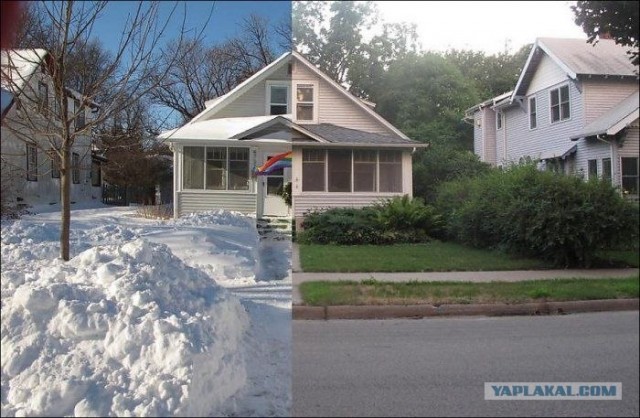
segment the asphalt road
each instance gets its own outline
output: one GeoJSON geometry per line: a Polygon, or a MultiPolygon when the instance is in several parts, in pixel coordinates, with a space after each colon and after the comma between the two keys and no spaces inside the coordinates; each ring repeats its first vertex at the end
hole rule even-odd
{"type": "Polygon", "coordinates": [[[639,416],[639,316],[637,311],[535,317],[461,318],[406,320],[373,320],[293,321],[293,416],[639,416]],[[622,401],[567,400],[484,401],[484,382],[622,382],[622,401]]]}

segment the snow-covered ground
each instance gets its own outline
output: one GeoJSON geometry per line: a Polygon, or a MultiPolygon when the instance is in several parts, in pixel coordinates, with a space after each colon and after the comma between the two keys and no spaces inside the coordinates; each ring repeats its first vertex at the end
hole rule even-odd
{"type": "Polygon", "coordinates": [[[135,208],[102,207],[72,210],[71,241],[71,262],[59,261],[59,213],[53,207],[15,221],[2,221],[1,238],[2,283],[1,362],[1,416],[108,416],[289,416],[291,403],[291,248],[289,240],[259,240],[254,219],[222,210],[166,221],[137,218],[135,208]]]}

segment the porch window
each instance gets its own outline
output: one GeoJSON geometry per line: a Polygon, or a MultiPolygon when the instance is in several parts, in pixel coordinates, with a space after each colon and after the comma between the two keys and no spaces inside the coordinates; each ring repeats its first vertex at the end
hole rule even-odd
{"type": "Polygon", "coordinates": [[[315,119],[314,114],[314,84],[298,84],[296,87],[296,120],[301,121],[312,121],[315,119]]]}
{"type": "Polygon", "coordinates": [[[73,184],[79,184],[80,182],[80,161],[79,154],[77,153],[72,153],[72,180],[73,184]]]}
{"type": "Polygon", "coordinates": [[[535,129],[537,126],[537,107],[536,100],[535,96],[530,98],[529,99],[529,115],[530,129],[535,129]]]}
{"type": "Polygon", "coordinates": [[[206,147],[206,189],[211,190],[225,190],[226,188],[227,154],[227,149],[223,147],[206,147]]]}
{"type": "Polygon", "coordinates": [[[630,158],[623,157],[621,160],[621,166],[622,188],[624,195],[633,195],[638,196],[639,186],[639,159],[636,157],[630,158]]]}
{"type": "Polygon", "coordinates": [[[569,89],[568,84],[559,88],[554,89],[550,91],[550,99],[551,121],[552,123],[560,121],[570,119],[570,106],[569,89]]]}
{"type": "Polygon", "coordinates": [[[593,160],[588,160],[588,179],[594,179],[598,178],[598,173],[597,160],[595,159],[591,159],[593,160]]]}
{"type": "Polygon", "coordinates": [[[328,174],[328,192],[351,192],[351,171],[352,167],[351,162],[352,153],[351,150],[346,151],[342,150],[328,150],[328,165],[329,169],[328,174]]]}
{"type": "Polygon", "coordinates": [[[229,148],[229,178],[228,182],[229,186],[229,190],[249,190],[249,148],[229,148]]]}
{"type": "Polygon", "coordinates": [[[612,169],[611,158],[604,158],[602,161],[602,178],[610,183],[612,178],[612,169]]]}
{"type": "Polygon", "coordinates": [[[37,174],[37,149],[35,145],[31,144],[26,144],[26,176],[28,181],[38,181],[37,174]]]}
{"type": "Polygon", "coordinates": [[[392,192],[397,193],[402,192],[402,153],[399,151],[380,151],[379,155],[380,173],[380,192],[392,192]]]}
{"type": "Polygon", "coordinates": [[[354,150],[354,192],[376,192],[377,165],[377,155],[376,151],[358,150],[354,150]]]}
{"type": "Polygon", "coordinates": [[[302,156],[303,174],[303,178],[302,191],[325,191],[325,180],[326,152],[325,150],[305,149],[302,156]]]}
{"type": "Polygon", "coordinates": [[[289,113],[288,109],[289,93],[289,86],[285,85],[268,85],[268,91],[269,97],[268,101],[269,107],[269,115],[280,115],[289,113]]]}
{"type": "Polygon", "coordinates": [[[186,146],[183,150],[183,189],[210,190],[249,190],[249,148],[219,147],[206,147],[186,146]]]}
{"type": "Polygon", "coordinates": [[[183,154],[183,184],[185,189],[204,189],[204,147],[184,147],[183,154]]]}

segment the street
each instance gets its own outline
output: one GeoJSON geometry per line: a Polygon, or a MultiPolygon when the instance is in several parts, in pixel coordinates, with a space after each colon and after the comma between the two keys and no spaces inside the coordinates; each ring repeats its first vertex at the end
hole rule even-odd
{"type": "Polygon", "coordinates": [[[610,312],[559,316],[480,318],[474,317],[410,320],[373,320],[293,321],[293,416],[639,416],[639,312],[610,312]],[[484,382],[622,382],[622,401],[566,400],[484,401],[484,382]]]}

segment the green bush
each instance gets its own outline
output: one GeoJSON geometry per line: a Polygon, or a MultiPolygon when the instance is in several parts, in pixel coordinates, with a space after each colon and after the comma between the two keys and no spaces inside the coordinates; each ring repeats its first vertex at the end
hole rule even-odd
{"type": "Polygon", "coordinates": [[[392,198],[372,206],[360,209],[350,208],[336,208],[320,212],[314,212],[307,214],[303,223],[303,231],[297,233],[297,241],[305,243],[351,245],[370,244],[376,245],[397,243],[418,242],[427,242],[431,233],[437,233],[440,229],[440,218],[432,207],[424,205],[420,199],[411,200],[408,196],[392,198]]]}
{"type": "Polygon", "coordinates": [[[589,267],[593,262],[596,251],[633,243],[638,237],[638,217],[637,206],[625,200],[611,185],[601,181],[584,182],[576,177],[559,175],[551,172],[537,170],[533,163],[512,167],[504,171],[496,170],[474,179],[459,180],[442,184],[439,190],[436,206],[444,218],[446,235],[450,238],[465,244],[483,248],[489,247],[498,248],[524,256],[540,258],[551,262],[558,266],[576,266],[589,267]]]}

